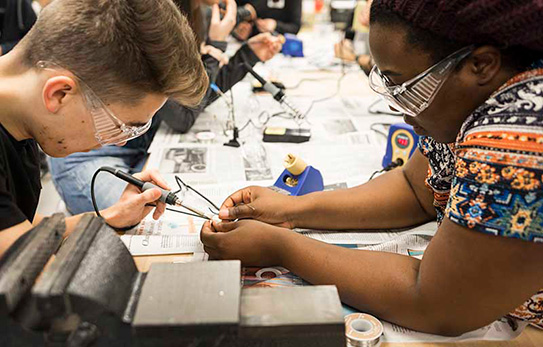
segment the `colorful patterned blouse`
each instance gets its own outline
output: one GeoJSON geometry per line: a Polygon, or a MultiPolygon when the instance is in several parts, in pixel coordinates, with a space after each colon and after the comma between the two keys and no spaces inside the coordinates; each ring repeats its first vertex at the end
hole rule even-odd
{"type": "MultiPolygon", "coordinates": [[[[543,69],[535,69],[516,76],[504,85],[466,119],[454,144],[441,144],[428,137],[422,137],[419,143],[419,149],[429,160],[429,170],[426,184],[434,194],[434,205],[438,214],[439,224],[445,216],[457,224],[480,232],[534,242],[543,242],[543,69]]],[[[528,321],[543,328],[543,289],[509,315],[528,321]]]]}

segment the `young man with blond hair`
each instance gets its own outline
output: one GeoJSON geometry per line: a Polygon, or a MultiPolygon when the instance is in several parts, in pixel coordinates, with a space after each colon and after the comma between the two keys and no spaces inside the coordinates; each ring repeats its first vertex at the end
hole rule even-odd
{"type": "MultiPolygon", "coordinates": [[[[119,145],[146,132],[155,113],[170,97],[187,106],[198,105],[207,88],[208,80],[203,67],[193,33],[185,19],[170,0],[97,0],[57,0],[44,8],[35,25],[24,39],[8,54],[0,58],[0,256],[17,239],[41,219],[36,213],[40,189],[38,145],[50,156],[61,157],[79,151],[87,151],[105,145],[119,145]]],[[[156,189],[140,193],[136,187],[128,186],[117,204],[100,212],[111,227],[121,228],[136,224],[152,210],[145,205],[157,200],[161,193],[156,189]]],[[[167,188],[166,184],[157,172],[149,170],[139,174],[139,178],[167,188]]],[[[80,216],[66,217],[67,235],[72,231],[80,216]]],[[[153,216],[157,219],[164,211],[165,205],[159,202],[153,216]]]]}

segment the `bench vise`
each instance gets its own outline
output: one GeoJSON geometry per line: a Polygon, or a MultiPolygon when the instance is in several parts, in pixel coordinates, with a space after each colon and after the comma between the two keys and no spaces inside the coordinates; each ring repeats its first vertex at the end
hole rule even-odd
{"type": "Polygon", "coordinates": [[[292,346],[345,346],[345,329],[340,300],[335,286],[317,286],[282,288],[241,288],[241,265],[239,261],[215,261],[179,264],[165,263],[153,265],[148,273],[139,272],[131,255],[115,232],[107,226],[101,218],[88,215],[82,217],[74,232],[62,244],[65,228],[63,215],[56,215],[45,220],[18,240],[0,260],[0,346],[61,346],[74,347],[131,346],[223,346],[230,347],[253,346],[271,347],[292,346]]]}

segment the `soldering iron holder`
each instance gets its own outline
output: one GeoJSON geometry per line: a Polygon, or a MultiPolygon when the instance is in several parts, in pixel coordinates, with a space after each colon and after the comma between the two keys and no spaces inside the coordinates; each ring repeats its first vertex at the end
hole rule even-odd
{"type": "Polygon", "coordinates": [[[285,159],[284,162],[285,169],[274,184],[274,186],[289,193],[289,195],[298,196],[307,194],[312,192],[321,191],[324,189],[323,179],[320,171],[308,165],[301,159],[292,154],[288,154],[285,159]]]}

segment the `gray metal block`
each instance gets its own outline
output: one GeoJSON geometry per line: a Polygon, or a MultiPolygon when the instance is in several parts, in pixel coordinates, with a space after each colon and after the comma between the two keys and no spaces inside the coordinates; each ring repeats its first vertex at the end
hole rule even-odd
{"type": "Polygon", "coordinates": [[[59,213],[51,217],[46,218],[38,225],[17,240],[6,252],[0,260],[0,346],[11,346],[15,347],[30,346],[41,346],[44,338],[41,333],[31,331],[22,327],[32,328],[41,324],[41,319],[29,297],[29,292],[36,279],[51,256],[59,248],[65,229],[64,216],[59,213]]]}
{"type": "Polygon", "coordinates": [[[303,287],[265,288],[250,288],[242,290],[241,301],[241,325],[239,346],[345,346],[345,330],[341,304],[337,290],[335,286],[307,286],[303,287]]]}
{"type": "Polygon", "coordinates": [[[93,241],[90,245],[68,285],[65,292],[69,297],[71,310],[77,313],[87,320],[98,316],[105,312],[109,312],[122,319],[131,294],[133,285],[139,274],[131,254],[115,232],[104,224],[98,231],[93,241]]]}
{"type": "Polygon", "coordinates": [[[32,295],[36,298],[40,311],[45,315],[49,317],[66,314],[65,299],[64,297],[67,287],[73,276],[78,269],[82,260],[85,256],[97,233],[105,223],[100,219],[94,218],[90,215],[84,215],[73,232],[58,252],[54,261],[42,275],[41,279],[32,289],[32,295]]]}
{"type": "Polygon", "coordinates": [[[34,286],[32,293],[39,310],[51,323],[46,335],[49,342],[69,339],[95,341],[95,346],[129,346],[131,342],[131,332],[130,325],[124,322],[125,312],[141,276],[137,270],[131,255],[115,232],[108,227],[101,218],[86,215],[82,218],[69,238],[59,251],[55,260],[43,274],[41,281],[34,286]]]}
{"type": "Polygon", "coordinates": [[[210,262],[179,264],[153,264],[144,283],[134,318],[132,323],[138,345],[143,346],[182,346],[186,345],[197,346],[211,346],[220,345],[236,337],[239,323],[240,291],[240,261],[211,261],[210,262]]]}
{"type": "Polygon", "coordinates": [[[64,217],[59,213],[51,217],[46,218],[38,225],[21,237],[19,241],[10,248],[2,260],[3,265],[0,269],[0,314],[6,314],[13,311],[24,295],[28,293],[35,281],[47,262],[60,245],[65,229],[64,217]]]}

